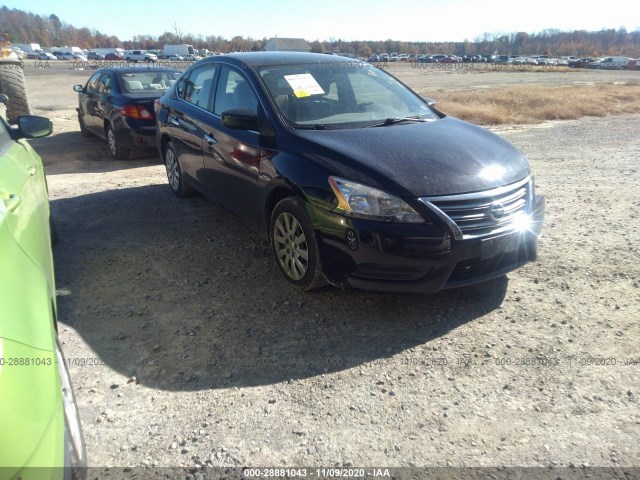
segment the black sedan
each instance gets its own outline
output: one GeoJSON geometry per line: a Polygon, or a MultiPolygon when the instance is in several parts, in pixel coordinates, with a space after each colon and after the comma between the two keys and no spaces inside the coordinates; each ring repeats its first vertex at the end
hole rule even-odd
{"type": "Polygon", "coordinates": [[[246,224],[268,236],[279,269],[287,280],[307,290],[328,283],[370,290],[428,292],[474,283],[505,274],[536,258],[538,237],[544,214],[544,198],[536,195],[529,165],[522,153],[502,138],[486,130],[443,114],[382,69],[347,58],[317,54],[257,52],[211,57],[196,63],[156,102],[157,142],[173,193],[181,197],[199,192],[233,210],[246,224]]]}
{"type": "Polygon", "coordinates": [[[74,85],[74,91],[78,92],[79,104],[77,111],[81,134],[86,137],[94,135],[106,139],[112,156],[118,160],[128,159],[130,148],[155,148],[155,119],[153,113],[153,102],[175,83],[180,74],[177,69],[152,67],[150,68],[105,68],[97,70],[89,79],[85,85],[74,85]]]}

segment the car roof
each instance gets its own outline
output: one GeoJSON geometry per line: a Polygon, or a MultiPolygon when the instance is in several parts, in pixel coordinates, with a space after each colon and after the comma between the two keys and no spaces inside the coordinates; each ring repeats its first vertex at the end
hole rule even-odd
{"type": "Polygon", "coordinates": [[[200,61],[206,63],[211,61],[230,60],[234,63],[247,65],[251,67],[257,67],[281,65],[293,64],[316,63],[337,63],[354,62],[353,58],[346,57],[330,54],[295,52],[246,52],[227,54],[220,56],[208,57],[200,61]]]}

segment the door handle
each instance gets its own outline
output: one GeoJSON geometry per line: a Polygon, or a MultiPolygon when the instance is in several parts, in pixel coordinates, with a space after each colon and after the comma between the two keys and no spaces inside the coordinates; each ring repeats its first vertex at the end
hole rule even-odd
{"type": "Polygon", "coordinates": [[[204,140],[208,142],[210,146],[217,143],[217,140],[212,136],[208,135],[204,135],[204,140]]]}
{"type": "Polygon", "coordinates": [[[181,123],[179,119],[176,117],[172,117],[171,122],[172,125],[179,127],[181,127],[181,123]]]}
{"type": "Polygon", "coordinates": [[[10,194],[8,198],[4,200],[5,205],[8,211],[12,212],[15,211],[21,202],[21,197],[15,194],[10,194]]]}

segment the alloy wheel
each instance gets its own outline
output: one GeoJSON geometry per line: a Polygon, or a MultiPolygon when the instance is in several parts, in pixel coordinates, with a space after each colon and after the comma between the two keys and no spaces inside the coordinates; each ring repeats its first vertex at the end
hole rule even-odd
{"type": "Polygon", "coordinates": [[[170,186],[176,192],[179,188],[180,180],[180,176],[177,159],[173,149],[169,148],[166,151],[165,158],[167,175],[170,186]]]}
{"type": "Polygon", "coordinates": [[[117,156],[117,143],[112,129],[108,127],[107,138],[108,142],[110,151],[111,152],[113,156],[117,156]]]}
{"type": "Polygon", "coordinates": [[[278,261],[285,272],[292,280],[301,280],[307,272],[309,259],[309,250],[306,237],[302,228],[296,217],[287,212],[283,212],[277,218],[274,225],[273,240],[278,261]]]}

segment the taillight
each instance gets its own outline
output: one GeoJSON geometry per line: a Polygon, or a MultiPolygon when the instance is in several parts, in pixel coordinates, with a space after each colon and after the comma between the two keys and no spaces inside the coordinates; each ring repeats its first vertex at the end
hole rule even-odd
{"type": "Polygon", "coordinates": [[[135,119],[139,119],[150,120],[154,118],[152,114],[144,106],[132,105],[127,105],[120,108],[120,111],[123,116],[135,119]]]}

